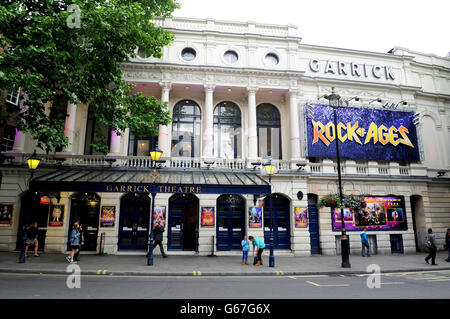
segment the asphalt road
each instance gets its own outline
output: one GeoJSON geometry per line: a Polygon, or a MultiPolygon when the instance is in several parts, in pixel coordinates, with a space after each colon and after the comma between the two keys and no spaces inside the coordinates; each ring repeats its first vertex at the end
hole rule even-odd
{"type": "Polygon", "coordinates": [[[302,276],[204,277],[162,277],[110,276],[106,275],[71,277],[67,275],[9,274],[0,274],[0,299],[90,299],[246,299],[340,299],[422,299],[450,299],[450,270],[437,271],[383,274],[378,277],[369,277],[369,275],[335,276],[302,276]]]}

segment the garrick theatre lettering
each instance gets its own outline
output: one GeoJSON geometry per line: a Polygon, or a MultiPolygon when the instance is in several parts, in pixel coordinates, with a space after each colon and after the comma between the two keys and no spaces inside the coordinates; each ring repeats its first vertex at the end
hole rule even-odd
{"type": "Polygon", "coordinates": [[[363,76],[367,78],[367,77],[372,76],[378,79],[384,77],[388,80],[396,80],[393,72],[393,68],[390,66],[373,65],[373,66],[364,63],[360,63],[337,61],[332,61],[328,60],[322,62],[317,59],[311,59],[309,64],[311,71],[316,72],[320,72],[321,70],[326,74],[330,73],[331,74],[346,75],[344,76],[350,75],[354,77],[359,77],[363,76]]]}
{"type": "Polygon", "coordinates": [[[201,186],[177,185],[157,185],[153,190],[151,185],[125,185],[121,184],[119,185],[106,185],[105,189],[107,193],[108,192],[131,193],[148,193],[152,192],[163,193],[201,193],[201,186]]]}

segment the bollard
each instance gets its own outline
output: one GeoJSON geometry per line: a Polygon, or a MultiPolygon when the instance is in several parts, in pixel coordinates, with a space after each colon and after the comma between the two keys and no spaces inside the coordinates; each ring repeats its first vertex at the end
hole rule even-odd
{"type": "Polygon", "coordinates": [[[212,237],[212,251],[210,255],[207,256],[210,257],[217,257],[217,255],[215,255],[214,250],[215,245],[214,244],[214,235],[210,236],[212,237]]]}
{"type": "Polygon", "coordinates": [[[100,248],[98,255],[104,255],[105,239],[105,233],[103,232],[102,234],[101,232],[100,248]]]}

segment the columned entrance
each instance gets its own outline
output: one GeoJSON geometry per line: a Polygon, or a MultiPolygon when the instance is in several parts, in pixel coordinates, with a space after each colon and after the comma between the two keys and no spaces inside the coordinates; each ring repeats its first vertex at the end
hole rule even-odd
{"type": "Polygon", "coordinates": [[[198,251],[198,219],[197,219],[199,208],[199,201],[197,197],[191,194],[175,194],[169,199],[168,228],[168,250],[173,250],[198,251]]]}
{"type": "Polygon", "coordinates": [[[217,200],[217,228],[216,233],[217,237],[217,251],[242,250],[241,242],[245,233],[245,199],[238,195],[221,195],[217,200]]]}
{"type": "MultiPolygon", "coordinates": [[[[99,225],[100,203],[100,196],[95,193],[78,193],[73,196],[71,201],[70,220],[68,234],[68,238],[70,238],[70,233],[72,230],[74,222],[79,222],[83,228],[83,232],[84,242],[81,248],[82,251],[97,251],[97,241],[99,225]]],[[[69,248],[69,242],[68,244],[68,250],[69,248]]]]}
{"type": "MultiPolygon", "coordinates": [[[[290,236],[290,202],[288,198],[280,194],[273,194],[272,197],[273,221],[273,227],[274,249],[291,249],[290,236]]],[[[270,242],[270,218],[271,216],[269,208],[269,196],[267,196],[264,201],[264,240],[267,246],[270,242]]]]}
{"type": "Polygon", "coordinates": [[[121,198],[120,207],[119,230],[118,250],[144,250],[147,248],[149,229],[150,207],[150,197],[146,194],[126,194],[121,198]]]}

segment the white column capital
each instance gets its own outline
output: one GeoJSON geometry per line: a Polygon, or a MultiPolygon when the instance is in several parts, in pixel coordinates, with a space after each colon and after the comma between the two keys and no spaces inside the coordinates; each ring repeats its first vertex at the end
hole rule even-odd
{"type": "Polygon", "coordinates": [[[162,81],[159,83],[163,91],[164,90],[168,90],[170,91],[172,87],[172,83],[167,81],[162,81]]]}
{"type": "Polygon", "coordinates": [[[210,93],[214,92],[215,88],[216,88],[216,84],[204,84],[204,88],[205,92],[210,93]]]}
{"type": "Polygon", "coordinates": [[[256,93],[259,89],[258,87],[252,86],[248,86],[247,89],[247,91],[249,95],[252,94],[256,94],[256,93]]]}

